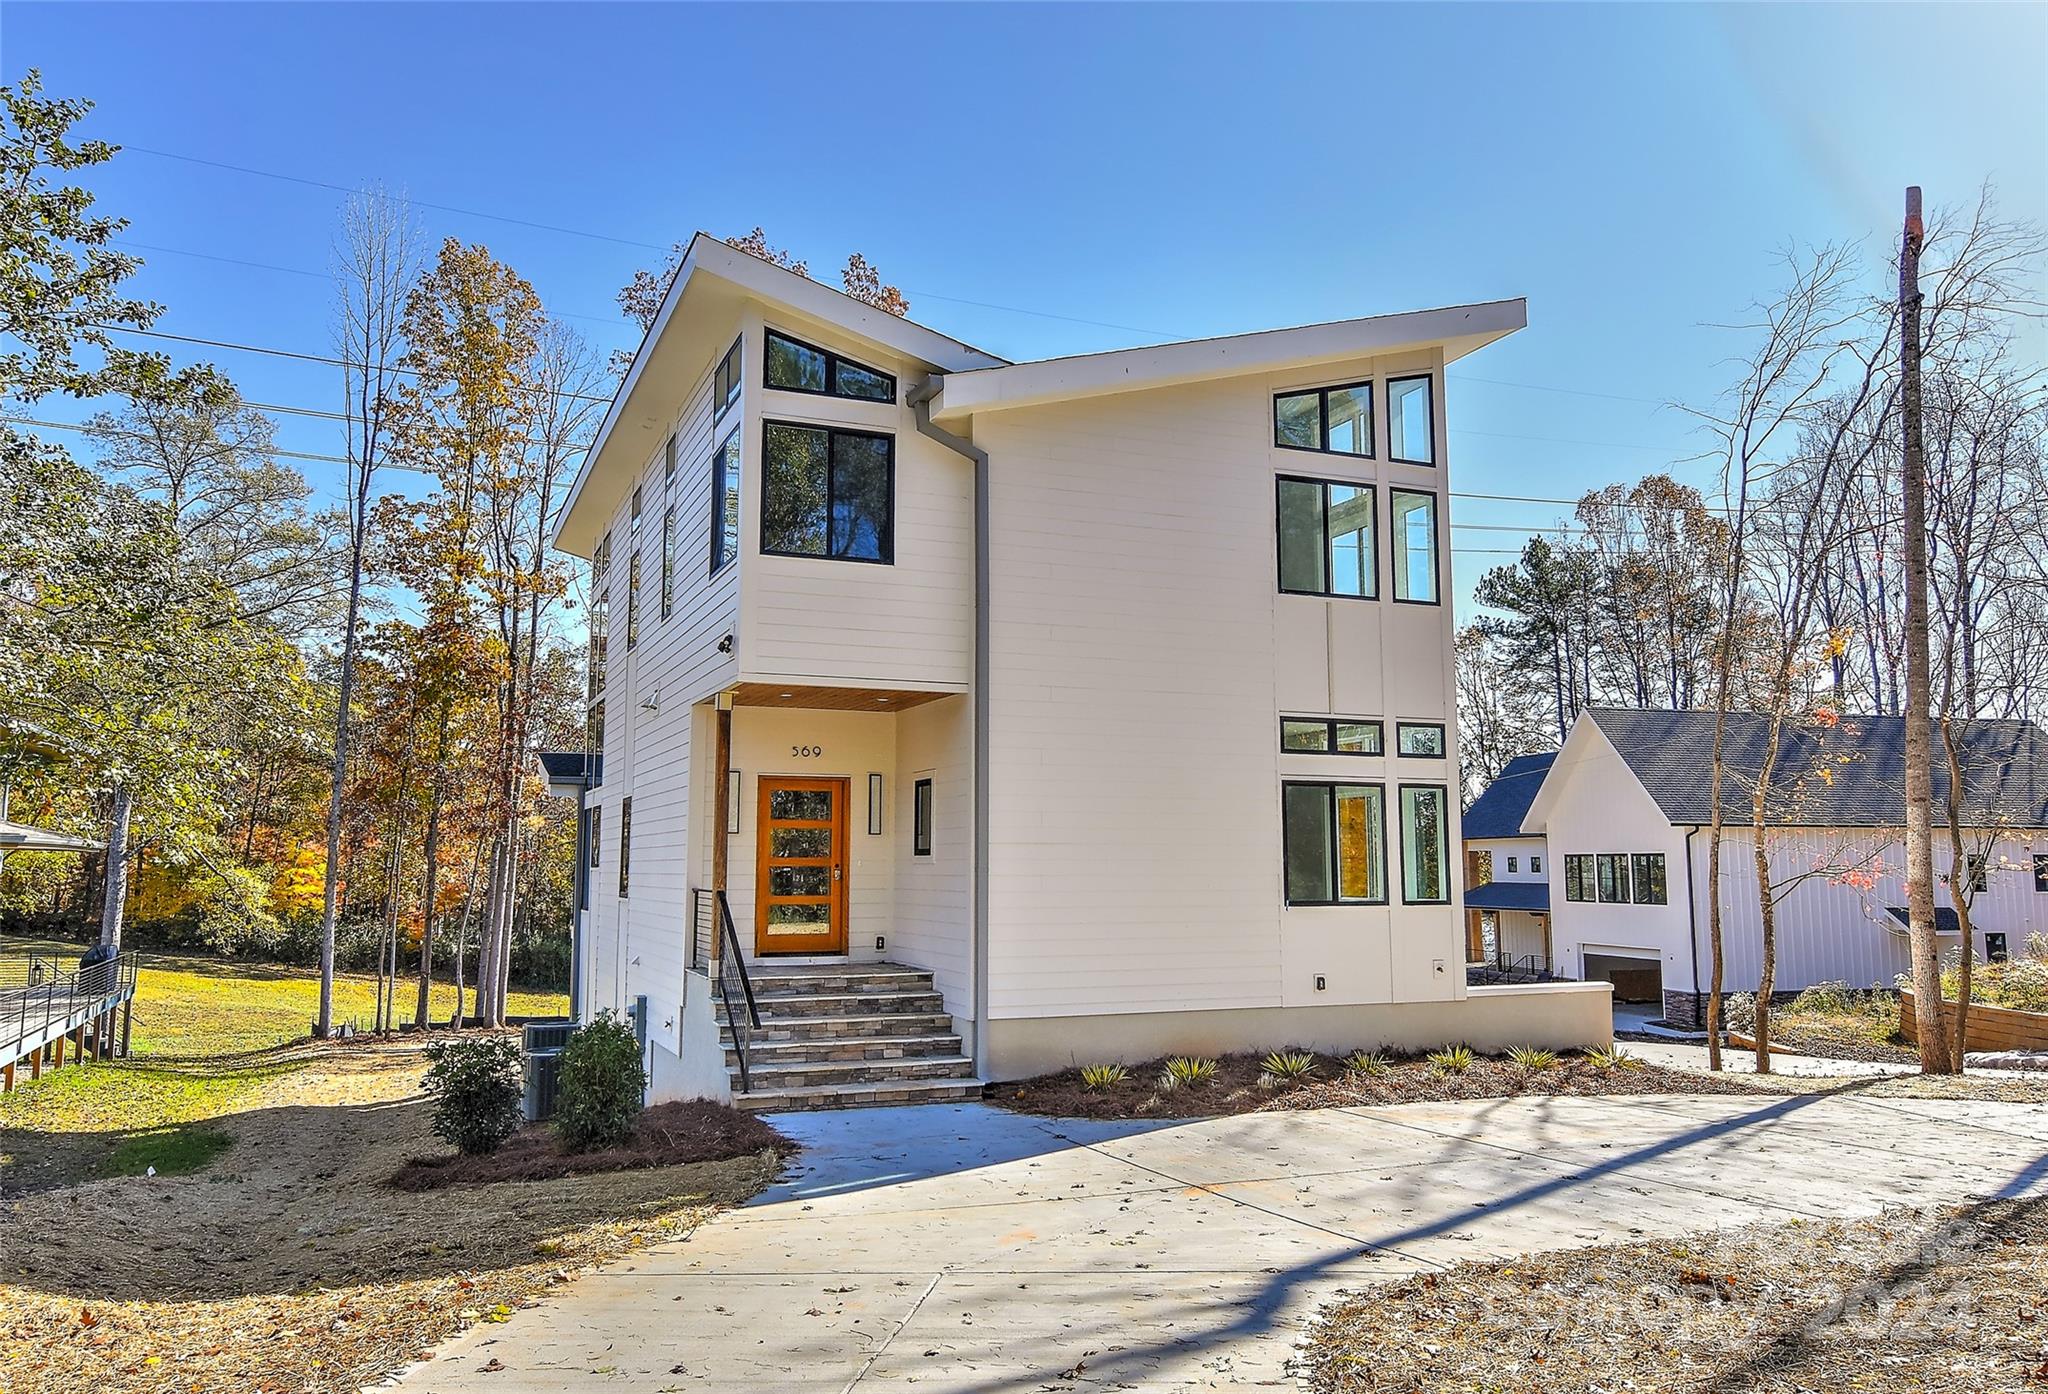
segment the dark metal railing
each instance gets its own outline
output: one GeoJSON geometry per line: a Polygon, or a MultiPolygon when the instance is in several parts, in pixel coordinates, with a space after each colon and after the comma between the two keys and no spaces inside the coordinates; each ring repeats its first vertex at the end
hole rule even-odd
{"type": "Polygon", "coordinates": [[[1492,970],[1510,982],[1549,982],[1558,980],[1547,957],[1535,953],[1517,956],[1497,952],[1490,966],[1492,970]]]}
{"type": "Polygon", "coordinates": [[[138,958],[131,950],[106,961],[63,968],[59,961],[40,954],[0,956],[0,1064],[20,1059],[24,1042],[42,1042],[57,1024],[71,1022],[73,1029],[134,996],[138,958]]]}
{"type": "Polygon", "coordinates": [[[716,974],[716,983],[739,1072],[741,1093],[750,1092],[749,1053],[752,1031],[762,1025],[743,950],[725,891],[700,888],[695,893],[693,936],[693,958],[697,966],[710,968],[716,974]]]}

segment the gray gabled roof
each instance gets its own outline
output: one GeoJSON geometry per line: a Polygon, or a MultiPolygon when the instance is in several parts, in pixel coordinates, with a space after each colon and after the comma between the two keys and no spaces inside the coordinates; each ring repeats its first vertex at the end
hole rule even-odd
{"type": "Polygon", "coordinates": [[[1550,907],[1550,888],[1547,881],[1492,881],[1466,888],[1462,903],[1468,909],[1519,910],[1533,912],[1547,912],[1550,907]]]}
{"type": "MultiPolygon", "coordinates": [[[[1899,717],[1843,716],[1831,725],[1805,718],[1784,724],[1765,813],[1772,825],[1831,827],[1896,827],[1904,824],[1904,719],[1899,717]]],[[[1715,719],[1713,712],[1594,708],[1586,713],[1674,825],[1704,825],[1711,821],[1710,785],[1715,719]]],[[[2031,722],[1982,720],[1955,723],[1965,795],[1962,821],[1969,826],[2048,827],[2048,736],[2031,722]]],[[[1753,822],[1752,801],[1769,739],[1769,717],[1760,713],[1732,712],[1727,716],[1722,804],[1725,821],[1745,826],[1753,822]]],[[[1939,728],[1934,735],[1934,794],[1939,814],[1949,784],[1939,728]]]]}
{"type": "Polygon", "coordinates": [[[1466,841],[1512,838],[1541,835],[1521,833],[1521,824],[1558,753],[1553,751],[1515,757],[1506,764],[1496,778],[1462,816],[1462,834],[1466,841]]]}

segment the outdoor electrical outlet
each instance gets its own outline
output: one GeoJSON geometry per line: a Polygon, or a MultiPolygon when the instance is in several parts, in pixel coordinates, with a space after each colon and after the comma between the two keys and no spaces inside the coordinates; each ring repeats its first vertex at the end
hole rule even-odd
{"type": "Polygon", "coordinates": [[[1438,975],[1444,974],[1445,970],[1445,965],[1444,961],[1440,959],[1432,960],[1433,966],[1433,972],[1438,975]]]}
{"type": "Polygon", "coordinates": [[[1326,976],[1319,974],[1314,976],[1314,986],[1316,991],[1325,991],[1327,986],[1326,976]]]}
{"type": "Polygon", "coordinates": [[[878,935],[875,942],[875,949],[878,951],[883,951],[885,947],[885,941],[884,936],[878,935]]]}

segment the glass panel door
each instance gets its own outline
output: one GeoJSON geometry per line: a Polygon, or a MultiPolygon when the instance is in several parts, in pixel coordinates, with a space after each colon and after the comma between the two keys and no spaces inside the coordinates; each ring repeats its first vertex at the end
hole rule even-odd
{"type": "Polygon", "coordinates": [[[839,779],[782,779],[765,776],[760,781],[756,899],[756,954],[842,954],[847,946],[845,858],[847,781],[839,779]]]}

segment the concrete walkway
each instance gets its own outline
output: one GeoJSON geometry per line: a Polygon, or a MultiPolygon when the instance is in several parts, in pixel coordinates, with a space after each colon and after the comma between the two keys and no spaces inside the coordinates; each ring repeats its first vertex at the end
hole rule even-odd
{"type": "Polygon", "coordinates": [[[1096,1124],[1020,1117],[981,1104],[780,1116],[772,1120],[806,1146],[784,1182],[691,1236],[584,1277],[541,1306],[466,1333],[402,1380],[413,1391],[774,1391],[778,1394],[1293,1387],[1285,1366],[1307,1316],[1337,1289],[1482,1258],[1769,1220],[1867,1213],[1887,1204],[2048,1190],[2048,1111],[2034,1106],[1861,1099],[1850,1089],[1830,1096],[1514,1100],[1265,1114],[1180,1123],[1096,1124]]]}

